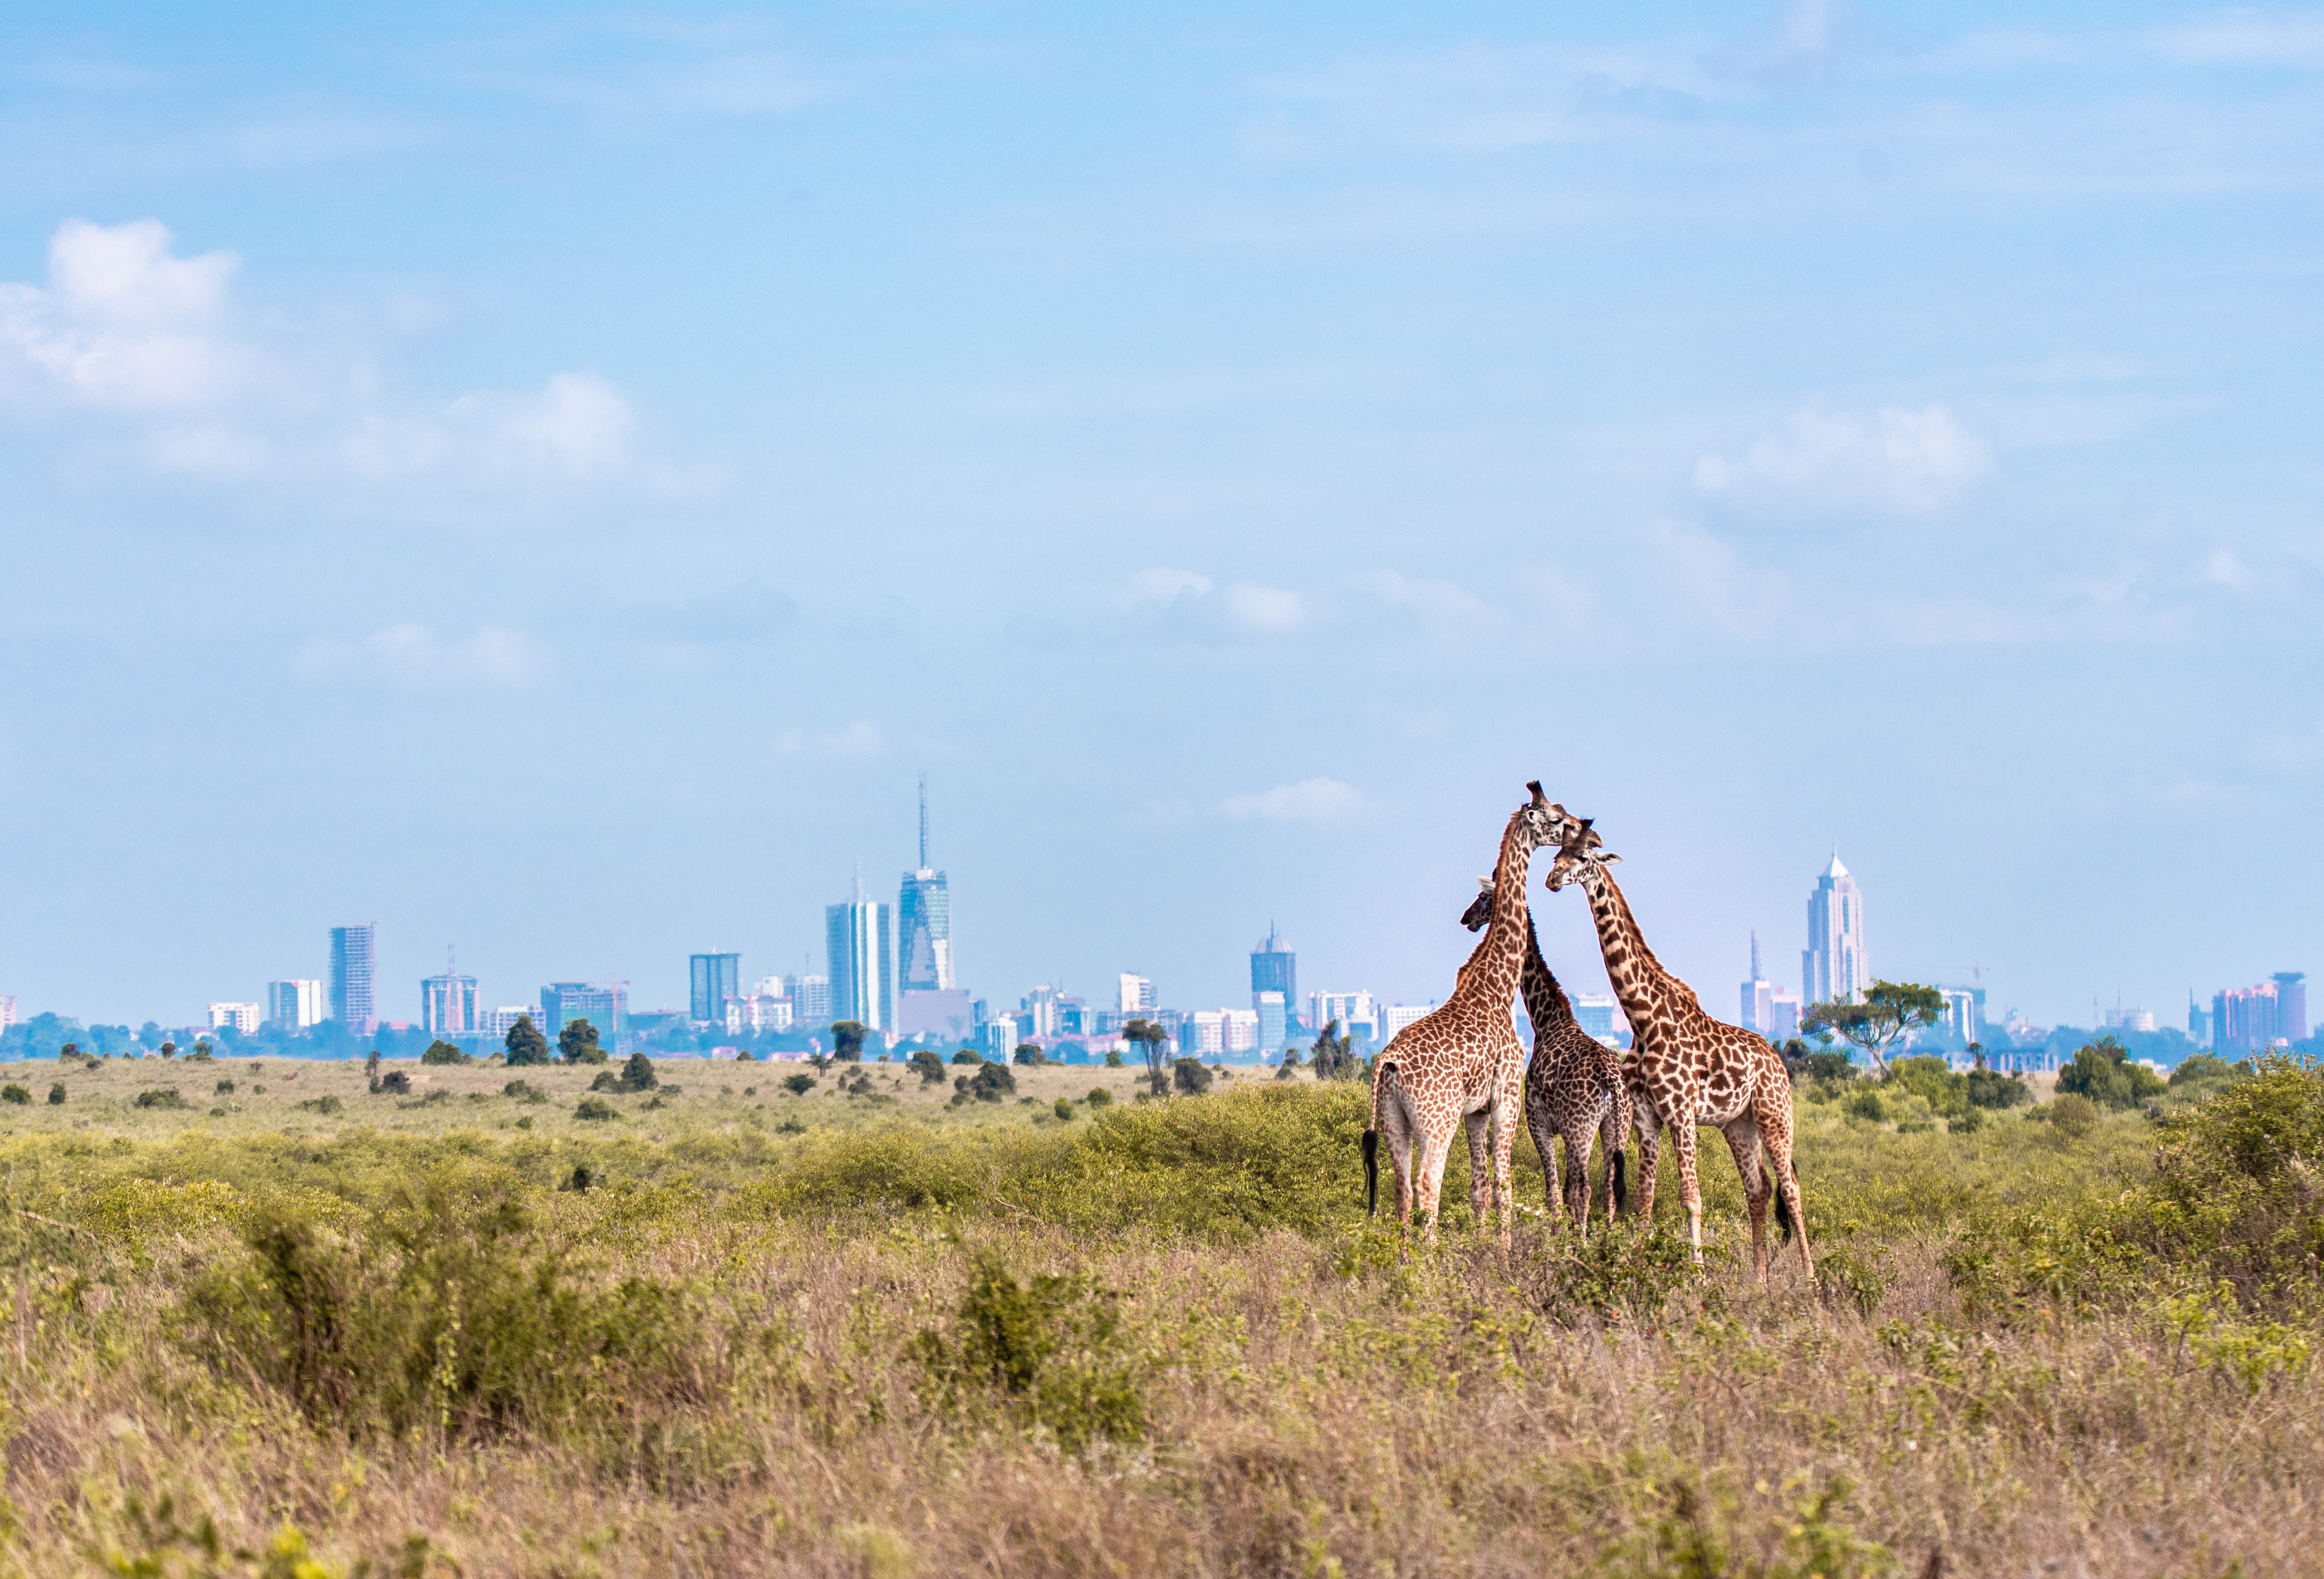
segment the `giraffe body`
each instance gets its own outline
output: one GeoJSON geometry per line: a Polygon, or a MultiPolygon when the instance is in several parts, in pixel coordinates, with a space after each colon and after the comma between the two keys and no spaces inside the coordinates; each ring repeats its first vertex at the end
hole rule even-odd
{"type": "MultiPolygon", "coordinates": [[[[1534,1032],[1534,1048],[1522,1083],[1526,1121],[1542,1161],[1548,1209],[1554,1213],[1562,1206],[1586,1236],[1591,1205],[1590,1161],[1593,1139],[1602,1146],[1601,1180],[1609,1223],[1622,1203],[1624,1148],[1633,1123],[1632,1101],[1618,1056],[1579,1026],[1568,999],[1545,960],[1528,909],[1526,953],[1519,987],[1534,1032]],[[1562,1165],[1555,1146],[1561,1138],[1565,1145],[1562,1165]]],[[[1471,932],[1485,924],[1490,910],[1492,888],[1489,879],[1462,921],[1471,932]]]]}
{"type": "Polygon", "coordinates": [[[1668,1129],[1677,1155],[1691,1243],[1700,1256],[1702,1207],[1697,1161],[1697,1126],[1716,1127],[1725,1135],[1741,1176],[1748,1209],[1756,1274],[1764,1281],[1766,1272],[1766,1218],[1773,1197],[1787,1229],[1796,1226],[1804,1264],[1813,1272],[1792,1154],[1793,1116],[1790,1079],[1775,1050],[1758,1035],[1707,1015],[1691,987],[1659,965],[1607,866],[1618,858],[1591,848],[1587,824],[1567,839],[1546,879],[1552,891],[1577,882],[1588,898],[1608,975],[1632,1029],[1635,1043],[1626,1069],[1640,1143],[1639,1212],[1652,1214],[1661,1133],[1668,1129]]]}
{"type": "Polygon", "coordinates": [[[1533,849],[1560,839],[1573,821],[1545,800],[1539,784],[1532,784],[1530,802],[1513,813],[1504,833],[1495,870],[1497,895],[1485,937],[1460,973],[1447,1002],[1399,1032],[1375,1060],[1370,1127],[1364,1139],[1368,1170],[1376,1178],[1376,1146],[1385,1139],[1396,1170],[1396,1210],[1400,1221],[1408,1224],[1416,1208],[1435,1235],[1443,1173],[1455,1132],[1466,1130],[1471,1159],[1471,1201],[1478,1228],[1497,1212],[1500,1238],[1509,1241],[1512,1207],[1511,1161],[1522,1087],[1523,1051],[1511,1023],[1510,1005],[1520,977],[1527,919],[1524,885],[1533,849]]]}

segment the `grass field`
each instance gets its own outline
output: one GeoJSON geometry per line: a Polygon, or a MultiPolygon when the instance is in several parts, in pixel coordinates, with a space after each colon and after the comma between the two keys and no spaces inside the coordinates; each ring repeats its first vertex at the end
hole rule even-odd
{"type": "Polygon", "coordinates": [[[1365,1088],[1240,1074],[1204,1095],[1138,1103],[1134,1070],[1022,1068],[1001,1102],[964,1101],[899,1065],[822,1072],[805,1096],[782,1086],[801,1066],[670,1061],[655,1093],[590,1093],[600,1069],[402,1068],[414,1088],[374,1095],[356,1064],[117,1061],[0,1066],[31,1099],[0,1104],[9,1196],[2,1568],[31,1574],[1544,1574],[1839,1575],[1946,1573],[2216,1575],[2316,1573],[2324,1421],[2313,1400],[2323,1101],[2315,1072],[2287,1067],[2195,1102],[2051,1123],[2067,1102],[1944,1125],[1943,1099],[1894,1087],[1877,1122],[1826,1090],[1799,1104],[1802,1170],[1821,1281],[1786,1253],[1764,1290],[1741,1271],[1739,1201],[1723,1146],[1705,1149],[1712,1254],[1698,1274],[1664,1219],[1579,1239],[1543,1214],[1539,1167],[1520,1140],[1518,1242],[1506,1257],[1452,1209],[1436,1246],[1363,1219],[1356,1146],[1365,1088]]]}

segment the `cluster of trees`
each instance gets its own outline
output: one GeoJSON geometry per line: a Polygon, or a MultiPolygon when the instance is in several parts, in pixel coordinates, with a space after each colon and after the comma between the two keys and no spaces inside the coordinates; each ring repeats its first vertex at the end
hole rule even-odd
{"type": "Polygon", "coordinates": [[[2061,1068],[2055,1086],[2059,1095],[2080,1095],[2101,1107],[2128,1108],[2162,1096],[2168,1088],[2165,1080],[2143,1065],[2131,1061],[2127,1051],[2116,1037],[2103,1036],[2078,1050],[2072,1060],[2061,1068]]]}

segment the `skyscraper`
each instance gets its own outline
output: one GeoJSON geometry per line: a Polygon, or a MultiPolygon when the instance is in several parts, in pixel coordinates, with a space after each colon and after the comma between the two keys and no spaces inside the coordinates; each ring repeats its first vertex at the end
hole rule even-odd
{"type": "Polygon", "coordinates": [[[955,985],[949,923],[948,886],[945,874],[930,867],[926,776],[921,776],[919,793],[919,858],[918,869],[904,874],[898,913],[900,989],[904,991],[951,991],[955,985]]]}
{"type": "Polygon", "coordinates": [[[1254,993],[1254,1003],[1259,1017],[1257,1049],[1262,1055],[1280,1052],[1286,1042],[1285,999],[1280,992],[1269,990],[1254,993]]]}
{"type": "Polygon", "coordinates": [[[587,1020],[597,1031],[600,1046],[611,1054],[622,1031],[626,993],[619,982],[602,985],[582,982],[558,982],[540,988],[541,1016],[538,1027],[553,1044],[566,1025],[578,1020],[587,1020]]]}
{"type": "Polygon", "coordinates": [[[477,985],[475,978],[458,974],[454,961],[447,949],[447,969],[443,975],[422,978],[422,1028],[432,1036],[475,1033],[479,1028],[477,1015],[477,985]]]}
{"type": "Polygon", "coordinates": [[[1120,973],[1119,983],[1119,1011],[1123,1017],[1143,1016],[1148,1014],[1158,1006],[1154,986],[1150,978],[1130,973],[1120,973]]]}
{"type": "Polygon", "coordinates": [[[1280,993],[1286,1014],[1297,1002],[1296,954],[1285,948],[1272,922],[1268,937],[1250,954],[1250,978],[1254,1009],[1258,1008],[1259,994],[1271,991],[1280,993]]]}
{"type": "Polygon", "coordinates": [[[1866,959],[1861,891],[1835,852],[1808,900],[1808,946],[1803,954],[1803,997],[1809,1002],[1854,1002],[1869,987],[1872,979],[1866,959]]]}
{"type": "Polygon", "coordinates": [[[860,886],[855,899],[826,907],[826,935],[833,1020],[853,1020],[872,1030],[887,1031],[894,1026],[893,909],[886,904],[874,904],[862,898],[860,886]]]}
{"type": "Polygon", "coordinates": [[[1740,985],[1740,1025],[1763,1036],[1772,1037],[1774,986],[1764,978],[1759,945],[1754,930],[1749,936],[1750,968],[1748,978],[1740,985]]]}
{"type": "Polygon", "coordinates": [[[367,1036],[377,1029],[374,993],[375,923],[330,928],[330,1017],[357,1036],[367,1036]]]}
{"type": "Polygon", "coordinates": [[[2305,1004],[2304,973],[2293,971],[2274,972],[2272,978],[2277,989],[2276,1033],[2279,1038],[2293,1042],[2304,1041],[2308,1033],[2305,1004]]]}
{"type": "Polygon", "coordinates": [[[265,1019],[282,1031],[302,1030],[322,1021],[327,1014],[324,984],[319,979],[270,981],[266,987],[263,1005],[265,1019]]]}
{"type": "Polygon", "coordinates": [[[2211,1027],[2209,1014],[2200,1005],[2190,989],[2187,1027],[2188,1037],[2199,1047],[2209,1046],[2211,1027]]]}
{"type": "Polygon", "coordinates": [[[739,953],[699,953],[690,956],[690,1019],[696,1024],[720,1024],[725,1019],[725,1000],[741,996],[740,987],[739,953]]]}

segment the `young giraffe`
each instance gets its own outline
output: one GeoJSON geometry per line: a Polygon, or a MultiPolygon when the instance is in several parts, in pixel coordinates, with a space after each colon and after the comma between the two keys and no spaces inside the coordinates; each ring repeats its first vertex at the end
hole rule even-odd
{"type": "MultiPolygon", "coordinates": [[[[1544,959],[1528,907],[1526,953],[1519,987],[1534,1032],[1534,1048],[1523,1079],[1526,1120],[1542,1161],[1549,1210],[1562,1205],[1587,1238],[1591,1198],[1589,1163],[1593,1137],[1602,1144],[1606,1215],[1609,1224],[1625,1201],[1625,1144],[1633,1123],[1631,1099],[1618,1055],[1578,1026],[1568,999],[1544,959]],[[1560,1137],[1565,1143],[1562,1169],[1554,1147],[1560,1137]]],[[[1461,920],[1471,932],[1486,925],[1491,911],[1493,886],[1490,878],[1480,878],[1480,892],[1461,920]]]]}
{"type": "Polygon", "coordinates": [[[1497,1207],[1500,1239],[1508,1244],[1512,1226],[1511,1162],[1524,1060],[1508,1012],[1524,952],[1525,882],[1533,849],[1563,839],[1574,821],[1545,800],[1539,783],[1529,783],[1530,801],[1513,813],[1505,830],[1495,870],[1497,897],[1485,938],[1461,972],[1448,1001],[1397,1033],[1374,1062],[1370,1126],[1361,1137],[1370,1212],[1377,1209],[1379,1143],[1384,1134],[1397,1173],[1397,1213],[1408,1225],[1416,1204],[1435,1235],[1443,1176],[1455,1130],[1466,1125],[1471,1157],[1471,1201],[1480,1232],[1489,1209],[1497,1207]],[[1489,1175],[1485,1165],[1489,1134],[1493,1161],[1489,1175]]]}
{"type": "Polygon", "coordinates": [[[1608,974],[1635,1036],[1629,1070],[1641,1147],[1639,1212],[1652,1214],[1660,1129],[1669,1127],[1678,1158],[1691,1244],[1701,1257],[1702,1210],[1695,1132],[1700,1124],[1720,1128],[1728,1139],[1747,1193],[1756,1276],[1766,1277],[1766,1219],[1771,1194],[1787,1236],[1797,1224],[1803,1264],[1814,1275],[1792,1157],[1793,1119],[1790,1080],[1780,1060],[1766,1041],[1748,1031],[1716,1021],[1702,1011],[1693,991],[1658,963],[1607,868],[1620,858],[1593,848],[1586,820],[1566,839],[1545,879],[1550,891],[1578,882],[1588,898],[1608,974]],[[1775,1179],[1766,1179],[1760,1162],[1763,1146],[1775,1179]]]}

